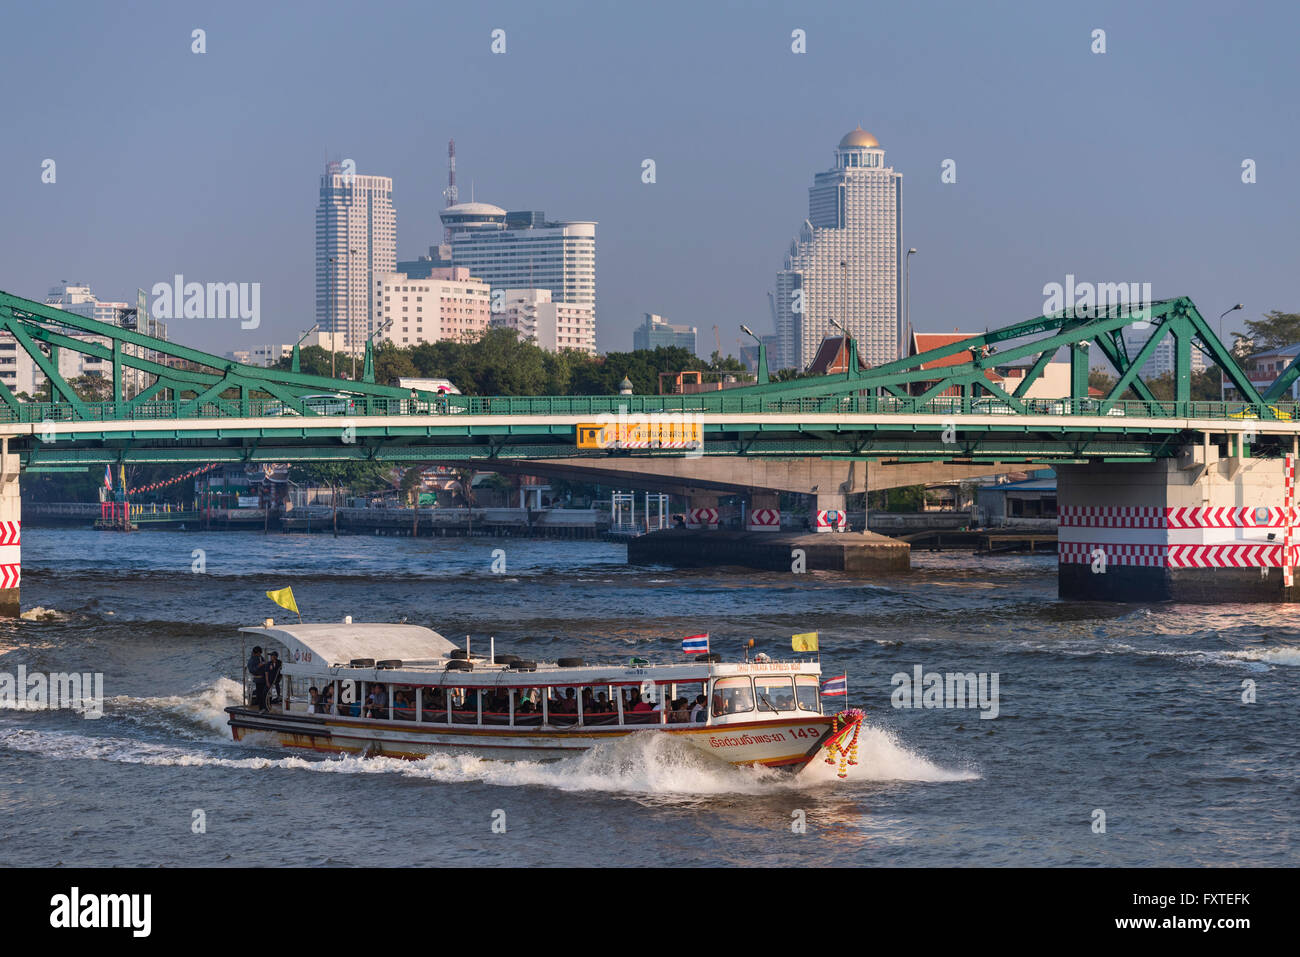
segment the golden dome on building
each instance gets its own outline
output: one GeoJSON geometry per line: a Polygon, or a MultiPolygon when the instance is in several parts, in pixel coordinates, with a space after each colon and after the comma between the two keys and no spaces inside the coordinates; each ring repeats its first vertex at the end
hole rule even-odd
{"type": "Polygon", "coordinates": [[[860,124],[855,130],[851,131],[842,138],[839,144],[839,149],[864,148],[881,148],[878,141],[872,134],[862,129],[860,124]]]}

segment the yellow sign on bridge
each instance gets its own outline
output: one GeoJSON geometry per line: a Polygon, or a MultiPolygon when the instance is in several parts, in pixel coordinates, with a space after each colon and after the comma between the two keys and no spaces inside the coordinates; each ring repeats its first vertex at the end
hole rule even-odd
{"type": "Polygon", "coordinates": [[[702,424],[696,419],[683,415],[650,415],[636,417],[620,416],[616,420],[604,423],[580,424],[576,425],[576,444],[578,449],[697,449],[703,446],[702,424]]]}

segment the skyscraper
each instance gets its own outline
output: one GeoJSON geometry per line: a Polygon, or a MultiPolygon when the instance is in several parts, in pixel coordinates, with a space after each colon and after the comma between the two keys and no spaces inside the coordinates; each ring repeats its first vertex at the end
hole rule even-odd
{"type": "Polygon", "coordinates": [[[809,191],[809,215],[790,247],[783,270],[777,274],[773,306],[778,344],[772,359],[773,368],[805,368],[825,336],[839,334],[831,319],[841,324],[857,340],[861,357],[871,366],[899,358],[904,332],[900,326],[901,274],[901,174],[884,165],[884,151],[874,136],[859,127],[843,137],[836,148],[834,168],[817,174],[809,191]]]}
{"type": "Polygon", "coordinates": [[[660,346],[685,348],[694,356],[697,346],[697,327],[668,323],[661,315],[645,313],[643,325],[633,331],[633,349],[638,350],[652,350],[660,346]]]}
{"type": "Polygon", "coordinates": [[[453,205],[441,211],[440,217],[449,234],[449,243],[452,264],[469,268],[473,276],[488,282],[493,289],[545,289],[551,292],[553,302],[583,307],[591,312],[591,341],[581,347],[593,350],[596,295],[595,264],[596,250],[595,221],[547,221],[542,211],[509,211],[484,203],[472,202],[453,205]]]}
{"type": "Polygon", "coordinates": [[[330,162],[321,178],[319,202],[316,213],[316,319],[322,331],[342,334],[338,344],[361,355],[367,337],[376,328],[380,310],[378,279],[396,270],[396,216],[392,201],[392,181],[390,177],[366,176],[344,171],[340,163],[330,162]]]}

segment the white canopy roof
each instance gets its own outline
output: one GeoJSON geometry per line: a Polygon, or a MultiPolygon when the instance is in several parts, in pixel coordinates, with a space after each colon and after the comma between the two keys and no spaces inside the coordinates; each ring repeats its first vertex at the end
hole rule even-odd
{"type": "Polygon", "coordinates": [[[346,666],[351,660],[363,658],[421,661],[445,658],[456,645],[431,629],[415,625],[380,623],[312,623],[240,628],[242,632],[262,636],[279,642],[288,650],[287,662],[323,665],[341,664],[346,666]]]}

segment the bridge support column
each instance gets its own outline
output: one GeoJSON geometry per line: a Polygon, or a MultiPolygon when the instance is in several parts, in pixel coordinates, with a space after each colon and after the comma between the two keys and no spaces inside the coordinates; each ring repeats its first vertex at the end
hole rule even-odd
{"type": "Polygon", "coordinates": [[[749,506],[746,525],[748,531],[765,531],[780,532],[780,517],[779,494],[770,492],[752,492],[749,497],[749,506]]]}
{"type": "Polygon", "coordinates": [[[20,584],[21,572],[20,549],[21,499],[19,483],[19,464],[17,455],[10,452],[8,437],[0,437],[0,618],[16,618],[20,616],[20,584]]]}
{"type": "MultiPolygon", "coordinates": [[[[1179,458],[1150,463],[1058,466],[1058,580],[1060,596],[1065,599],[1218,603],[1297,600],[1300,590],[1284,584],[1283,545],[1288,540],[1287,520],[1294,521],[1295,510],[1287,508],[1286,458],[1253,459],[1235,455],[1220,457],[1219,446],[1205,442],[1185,448],[1179,458]]],[[[1300,534],[1292,535],[1292,563],[1300,534]]]]}
{"type": "Polygon", "coordinates": [[[847,524],[846,495],[841,492],[823,493],[818,491],[815,495],[815,513],[813,525],[816,532],[821,533],[826,533],[846,530],[847,524]]]}
{"type": "Polygon", "coordinates": [[[718,503],[719,498],[718,494],[702,493],[695,493],[690,496],[690,505],[687,516],[687,527],[714,530],[718,529],[719,518],[718,503]]]}

